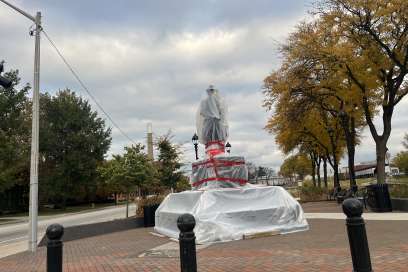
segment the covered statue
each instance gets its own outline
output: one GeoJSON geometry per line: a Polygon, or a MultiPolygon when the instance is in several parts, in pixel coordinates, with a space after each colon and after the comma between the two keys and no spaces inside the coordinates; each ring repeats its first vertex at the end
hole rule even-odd
{"type": "Polygon", "coordinates": [[[177,218],[186,212],[193,215],[196,221],[195,229],[196,241],[200,244],[229,241],[243,239],[254,235],[283,234],[307,230],[309,228],[301,206],[282,186],[263,186],[248,184],[248,173],[244,156],[233,156],[225,153],[225,143],[229,136],[227,117],[227,108],[224,101],[217,90],[211,85],[206,91],[205,98],[200,102],[197,114],[197,132],[200,143],[205,146],[206,154],[204,159],[192,163],[191,185],[193,189],[177,193],[172,193],[166,196],[155,213],[155,231],[176,239],[179,237],[179,230],[177,226],[177,218]]]}
{"type": "Polygon", "coordinates": [[[213,155],[223,153],[224,149],[224,145],[229,135],[228,129],[227,114],[227,107],[225,103],[223,98],[219,95],[219,91],[215,89],[211,84],[206,91],[207,95],[200,103],[197,113],[197,121],[196,119],[197,132],[200,143],[206,146],[206,151],[211,150],[218,150],[221,152],[217,152],[209,153],[213,155]]]}
{"type": "Polygon", "coordinates": [[[224,188],[239,187],[245,185],[248,179],[248,171],[246,166],[244,157],[240,156],[225,156],[225,143],[229,136],[227,116],[227,106],[219,93],[220,92],[211,85],[206,89],[206,97],[200,102],[197,113],[197,119],[196,123],[199,140],[201,144],[205,145],[206,155],[205,159],[192,164],[192,170],[191,183],[194,190],[202,190],[218,188],[224,188]]]}

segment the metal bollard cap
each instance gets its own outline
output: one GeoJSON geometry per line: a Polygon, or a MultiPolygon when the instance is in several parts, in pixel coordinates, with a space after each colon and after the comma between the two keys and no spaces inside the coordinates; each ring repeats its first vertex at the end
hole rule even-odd
{"type": "Polygon", "coordinates": [[[361,217],[361,216],[363,212],[363,206],[359,200],[355,198],[349,198],[345,200],[344,200],[342,205],[343,211],[346,215],[348,217],[361,217]]]}
{"type": "Polygon", "coordinates": [[[190,214],[186,213],[187,214],[182,214],[182,215],[178,217],[177,224],[178,227],[181,232],[192,232],[196,224],[194,216],[190,214]]]}
{"type": "Polygon", "coordinates": [[[46,231],[46,235],[49,240],[60,240],[64,233],[64,228],[62,225],[58,224],[53,224],[49,226],[48,226],[46,231]]]}

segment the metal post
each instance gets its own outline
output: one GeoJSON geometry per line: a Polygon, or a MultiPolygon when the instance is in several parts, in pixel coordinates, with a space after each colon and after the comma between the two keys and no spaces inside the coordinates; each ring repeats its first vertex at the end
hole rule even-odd
{"type": "Polygon", "coordinates": [[[35,48],[34,71],[34,82],[32,112],[32,128],[31,151],[30,185],[30,193],[29,216],[29,250],[35,253],[37,246],[37,233],[38,201],[38,172],[39,150],[39,93],[40,71],[40,33],[42,29],[41,26],[41,13],[37,12],[35,19],[35,48]]]}
{"type": "Polygon", "coordinates": [[[181,272],[197,272],[196,251],[195,238],[196,238],[193,230],[196,223],[194,217],[190,214],[184,214],[179,217],[177,221],[177,225],[180,231],[179,238],[180,254],[180,258],[181,272]]]}
{"type": "Polygon", "coordinates": [[[195,154],[196,160],[200,159],[198,157],[198,144],[196,143],[194,143],[195,154]]]}
{"type": "Polygon", "coordinates": [[[366,232],[364,220],[361,216],[363,212],[363,207],[360,201],[355,198],[350,198],[345,200],[342,205],[343,211],[347,216],[346,223],[350,247],[353,266],[353,272],[373,272],[371,264],[369,249],[366,232]]]}
{"type": "Polygon", "coordinates": [[[129,216],[129,192],[126,192],[126,218],[130,217],[129,216]]]}
{"type": "Polygon", "coordinates": [[[47,272],[62,272],[63,264],[63,243],[61,239],[64,233],[64,227],[58,224],[52,224],[47,228],[46,232],[47,240],[48,238],[47,245],[47,272]]]}
{"type": "Polygon", "coordinates": [[[30,193],[29,216],[29,243],[28,241],[29,250],[35,253],[37,246],[37,226],[38,204],[38,163],[39,155],[38,157],[39,137],[39,92],[40,70],[40,32],[42,31],[41,22],[41,13],[38,11],[35,17],[15,6],[5,0],[0,0],[2,2],[35,23],[35,46],[34,69],[34,81],[32,113],[32,132],[31,155],[30,180],[30,193]]]}

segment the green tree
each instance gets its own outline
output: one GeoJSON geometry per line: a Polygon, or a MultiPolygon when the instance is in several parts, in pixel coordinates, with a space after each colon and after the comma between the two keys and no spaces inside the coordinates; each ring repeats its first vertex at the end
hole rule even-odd
{"type": "Polygon", "coordinates": [[[297,175],[298,180],[303,180],[305,176],[311,174],[311,164],[310,160],[306,155],[302,154],[295,154],[297,155],[293,155],[286,158],[280,168],[280,174],[284,177],[290,178],[291,179],[295,179],[297,175]]]}
{"type": "Polygon", "coordinates": [[[319,110],[320,117],[314,120],[314,122],[325,121],[329,119],[338,119],[339,126],[343,129],[343,137],[346,143],[350,174],[350,185],[355,185],[354,164],[355,146],[358,142],[358,132],[365,124],[363,111],[361,105],[361,96],[356,88],[346,74],[340,70],[338,63],[334,62],[330,54],[336,46],[340,47],[338,39],[331,33],[318,20],[313,22],[300,24],[295,32],[291,34],[289,38],[281,48],[281,51],[284,57],[284,62],[279,70],[278,70],[265,79],[266,94],[273,97],[274,92],[286,90],[287,94],[291,100],[295,101],[304,106],[297,109],[303,109],[313,107],[319,110]]]}
{"type": "Polygon", "coordinates": [[[408,149],[408,133],[406,133],[404,137],[404,139],[402,143],[405,148],[408,149]]]}
{"type": "Polygon", "coordinates": [[[408,174],[408,151],[402,151],[398,153],[397,154],[393,159],[392,163],[398,167],[399,169],[399,171],[403,172],[406,174],[408,174]]]}
{"type": "Polygon", "coordinates": [[[182,175],[180,180],[177,182],[176,187],[176,191],[179,192],[189,190],[191,190],[190,178],[184,175],[182,175]]]}
{"type": "Polygon", "coordinates": [[[168,188],[176,188],[177,183],[183,178],[183,174],[181,170],[182,165],[180,161],[181,152],[180,151],[180,147],[172,142],[172,136],[169,132],[168,134],[160,137],[157,141],[156,145],[159,152],[158,161],[158,177],[161,183],[168,188]]]}
{"type": "Polygon", "coordinates": [[[31,87],[28,84],[21,89],[16,88],[20,81],[17,70],[4,74],[7,78],[12,79],[13,83],[11,87],[7,89],[0,87],[0,193],[18,184],[23,185],[27,184],[29,173],[30,122],[29,121],[27,93],[31,87]]]}
{"type": "Polygon", "coordinates": [[[128,214],[129,193],[139,188],[145,191],[155,189],[157,182],[157,171],[152,162],[143,151],[144,145],[139,144],[129,147],[125,147],[125,153],[122,155],[113,155],[113,158],[102,165],[98,169],[99,174],[111,191],[118,193],[125,193],[127,201],[127,216],[128,214]]]}
{"type": "Polygon", "coordinates": [[[408,86],[406,78],[408,71],[408,2],[404,0],[373,0],[367,1],[345,0],[323,0],[318,3],[318,13],[324,30],[338,39],[338,45],[325,53],[330,56],[332,63],[336,63],[338,69],[346,75],[361,98],[361,103],[366,121],[376,145],[377,175],[377,183],[385,183],[385,161],[388,141],[392,128],[392,117],[396,106],[408,93],[408,86]],[[375,114],[380,114],[382,123],[379,127],[374,122],[375,114]],[[376,112],[377,108],[382,110],[376,112]]]}
{"type": "Polygon", "coordinates": [[[40,200],[58,203],[64,208],[68,199],[79,200],[92,200],[97,188],[97,166],[102,163],[111,142],[111,129],[105,127],[105,121],[98,116],[97,112],[92,110],[88,102],[67,89],[59,92],[55,95],[45,94],[40,97],[40,173],[39,177],[40,187],[40,200]]]}
{"type": "Polygon", "coordinates": [[[398,167],[400,171],[406,173],[404,174],[408,174],[408,134],[406,133],[405,135],[402,143],[403,145],[407,150],[402,151],[398,153],[397,154],[393,159],[392,163],[398,167]]]}

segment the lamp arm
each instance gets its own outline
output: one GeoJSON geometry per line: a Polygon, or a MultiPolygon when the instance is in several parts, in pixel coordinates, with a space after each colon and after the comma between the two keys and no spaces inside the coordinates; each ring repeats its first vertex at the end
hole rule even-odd
{"type": "Polygon", "coordinates": [[[2,2],[7,5],[11,8],[18,12],[29,19],[34,22],[36,22],[36,21],[35,17],[22,10],[19,8],[4,0],[0,0],[0,2],[2,2]]]}

